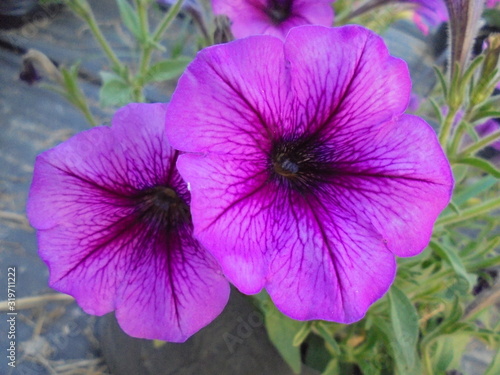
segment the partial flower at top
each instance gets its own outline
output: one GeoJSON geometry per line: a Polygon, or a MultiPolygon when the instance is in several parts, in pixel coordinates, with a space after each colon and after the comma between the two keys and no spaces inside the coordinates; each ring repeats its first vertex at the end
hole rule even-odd
{"type": "MultiPolygon", "coordinates": [[[[497,119],[489,119],[484,123],[477,126],[476,125],[476,130],[479,135],[479,136],[484,137],[491,134],[500,129],[500,124],[497,119]]],[[[489,145],[498,151],[500,151],[500,140],[499,140],[489,145]]]]}
{"type": "MultiPolygon", "coordinates": [[[[417,26],[424,34],[428,34],[431,28],[449,20],[448,11],[444,0],[399,0],[400,2],[409,3],[414,3],[416,6],[415,12],[413,16],[413,20],[417,26]]],[[[486,7],[491,8],[496,6],[500,1],[500,0],[486,0],[486,7]]],[[[470,0],[473,1],[485,1],[483,0],[470,0]]]]}
{"type": "Polygon", "coordinates": [[[241,38],[253,35],[263,34],[275,36],[284,39],[290,29],[297,26],[303,25],[314,24],[326,26],[332,26],[334,17],[332,3],[335,1],[329,0],[212,0],[213,11],[217,15],[222,14],[228,16],[232,23],[232,32],[236,38],[241,38]]]}
{"type": "Polygon", "coordinates": [[[284,42],[271,36],[255,36],[203,49],[180,79],[167,111],[167,134],[173,147],[187,153],[180,156],[177,165],[181,174],[191,186],[194,234],[219,262],[227,278],[244,293],[253,294],[265,288],[279,309],[290,317],[301,320],[318,319],[349,323],[361,319],[370,305],[387,291],[395,276],[395,255],[404,257],[419,254],[427,245],[437,216],[450,200],[453,182],[449,164],[431,127],[418,117],[403,114],[409,101],[411,82],[405,61],[390,56],[381,38],[367,29],[357,26],[334,28],[303,26],[292,29],[284,42]]]}
{"type": "Polygon", "coordinates": [[[413,20],[417,26],[426,36],[429,32],[430,28],[437,26],[442,23],[448,21],[448,14],[446,6],[444,0],[400,0],[401,2],[410,3],[414,3],[416,7],[413,17],[413,20]]]}
{"type": "Polygon", "coordinates": [[[50,269],[50,284],[54,289],[74,296],[79,305],[89,314],[102,315],[115,310],[118,322],[125,332],[136,337],[181,342],[213,320],[223,309],[229,297],[229,285],[215,262],[192,236],[192,225],[189,207],[190,195],[175,166],[178,154],[166,141],[164,123],[166,104],[131,104],[116,112],[111,127],[98,127],[81,133],[37,157],[27,208],[30,223],[38,230],[39,253],[50,269]]]}

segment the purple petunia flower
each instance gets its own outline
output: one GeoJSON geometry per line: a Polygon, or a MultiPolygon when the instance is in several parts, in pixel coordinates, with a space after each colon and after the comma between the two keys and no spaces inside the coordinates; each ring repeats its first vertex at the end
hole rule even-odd
{"type": "MultiPolygon", "coordinates": [[[[495,119],[489,119],[484,123],[477,126],[476,125],[476,130],[481,137],[484,137],[491,134],[500,129],[500,123],[495,119]]],[[[500,140],[496,141],[490,145],[492,147],[498,151],[500,151],[500,140]]]]}
{"type": "Polygon", "coordinates": [[[334,1],[330,0],[212,0],[212,6],[215,14],[222,14],[228,16],[232,23],[232,32],[236,38],[242,38],[252,35],[263,34],[275,36],[284,39],[289,30],[293,27],[304,25],[313,24],[328,26],[332,26],[334,17],[332,5],[334,1]]]}
{"type": "Polygon", "coordinates": [[[416,6],[415,12],[413,16],[413,20],[417,26],[426,36],[429,32],[429,28],[436,26],[444,22],[448,21],[448,12],[444,0],[400,0],[401,2],[408,3],[414,3],[416,6]]]}
{"type": "Polygon", "coordinates": [[[99,127],[80,133],[56,147],[43,153],[37,158],[27,208],[29,220],[38,231],[39,253],[50,269],[50,285],[55,289],[74,296],[81,307],[89,314],[100,315],[116,310],[116,317],[123,330],[131,336],[181,342],[213,320],[223,309],[229,297],[229,285],[216,263],[192,236],[192,224],[189,209],[190,196],[186,185],[175,168],[178,152],[171,148],[165,139],[164,120],[166,104],[130,104],[117,112],[110,127],[99,127]]]}
{"type": "MultiPolygon", "coordinates": [[[[438,25],[449,20],[448,11],[446,5],[445,0],[399,0],[400,2],[409,3],[414,3],[417,7],[413,16],[413,20],[417,26],[424,34],[428,34],[430,28],[438,25]]],[[[486,0],[486,7],[491,8],[496,6],[500,1],[500,0],[486,0]]],[[[480,0],[473,0],[478,1],[480,0]]]]}
{"type": "Polygon", "coordinates": [[[356,26],[333,28],[303,26],[292,29],[284,42],[271,36],[255,36],[202,50],[181,78],[167,111],[167,134],[173,147],[189,153],[180,156],[177,164],[181,174],[191,186],[194,234],[218,260],[226,276],[244,293],[253,294],[265,287],[280,311],[297,320],[320,319],[348,323],[362,318],[370,305],[387,291],[395,276],[395,256],[412,256],[421,252],[428,244],[435,219],[449,201],[453,184],[450,167],[432,129],[421,118],[403,114],[409,99],[411,83],[406,63],[390,56],[381,38],[369,30],[356,26]]]}

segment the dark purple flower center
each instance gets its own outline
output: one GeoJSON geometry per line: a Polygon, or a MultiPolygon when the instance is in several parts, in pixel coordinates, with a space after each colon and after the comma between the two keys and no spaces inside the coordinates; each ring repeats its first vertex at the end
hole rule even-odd
{"type": "Polygon", "coordinates": [[[156,186],[143,190],[137,197],[137,211],[139,218],[155,225],[168,229],[172,229],[180,225],[190,222],[191,218],[189,207],[181,197],[172,188],[165,186],[156,186]]]}
{"type": "Polygon", "coordinates": [[[274,24],[279,24],[289,18],[292,12],[292,8],[293,0],[268,0],[267,5],[265,9],[265,13],[267,14],[274,24]]]}
{"type": "Polygon", "coordinates": [[[329,175],[333,172],[331,165],[328,161],[332,152],[325,152],[325,147],[318,143],[311,137],[307,138],[292,140],[282,140],[274,143],[269,159],[269,168],[273,180],[290,188],[305,193],[318,186],[329,175]]]}

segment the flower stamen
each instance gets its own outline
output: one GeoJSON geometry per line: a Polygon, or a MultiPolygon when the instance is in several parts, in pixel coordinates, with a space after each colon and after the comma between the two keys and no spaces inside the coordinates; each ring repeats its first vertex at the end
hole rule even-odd
{"type": "Polygon", "coordinates": [[[292,0],[269,0],[266,8],[265,9],[266,14],[267,14],[273,23],[277,25],[281,23],[290,17],[291,13],[292,5],[292,0]]]}
{"type": "Polygon", "coordinates": [[[188,205],[184,201],[172,188],[160,185],[143,190],[138,197],[139,201],[139,212],[141,217],[156,221],[163,221],[166,225],[168,227],[172,228],[190,221],[190,213],[188,205]]]}

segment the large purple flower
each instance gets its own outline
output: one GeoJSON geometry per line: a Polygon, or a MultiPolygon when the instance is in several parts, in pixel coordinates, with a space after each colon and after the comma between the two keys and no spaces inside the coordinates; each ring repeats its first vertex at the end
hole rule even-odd
{"type": "Polygon", "coordinates": [[[293,27],[304,25],[313,24],[328,26],[332,26],[334,17],[332,5],[334,1],[330,0],[212,0],[213,10],[215,14],[222,14],[228,16],[232,23],[232,32],[236,38],[241,38],[252,35],[262,34],[271,35],[284,39],[289,30],[293,27]]]}
{"type": "Polygon", "coordinates": [[[452,182],[450,168],[432,129],[421,118],[403,114],[408,102],[411,85],[406,63],[389,55],[381,38],[358,25],[335,28],[304,26],[292,29],[285,42],[270,36],[251,37],[202,50],[181,78],[167,111],[167,134],[173,146],[188,153],[180,156],[177,164],[181,174],[190,185],[195,235],[217,259],[227,277],[244,293],[258,293],[264,286],[280,310],[295,319],[321,319],[348,323],[360,319],[370,305],[387,291],[395,275],[395,256],[410,256],[420,253],[428,243],[435,219],[451,198],[452,182]]]}
{"type": "Polygon", "coordinates": [[[229,285],[213,259],[192,236],[192,225],[189,208],[190,195],[175,166],[178,154],[166,141],[164,126],[166,104],[130,104],[117,112],[110,127],[99,127],[81,133],[56,147],[41,154],[37,159],[27,209],[30,222],[38,230],[39,254],[50,268],[50,285],[55,289],[74,296],[79,304],[87,313],[101,315],[116,310],[116,317],[124,331],[133,336],[181,342],[213,320],[223,310],[229,295],[229,285]]]}

